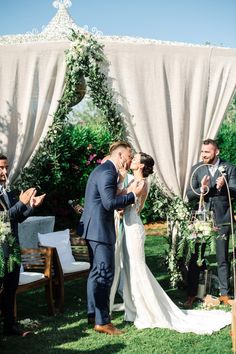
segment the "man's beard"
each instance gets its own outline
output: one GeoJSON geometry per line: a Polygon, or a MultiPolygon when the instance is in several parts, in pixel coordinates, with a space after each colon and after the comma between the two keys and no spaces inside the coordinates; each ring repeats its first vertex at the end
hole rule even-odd
{"type": "Polygon", "coordinates": [[[214,164],[215,158],[214,156],[214,158],[210,158],[206,159],[203,158],[202,162],[203,160],[203,164],[214,164]]]}

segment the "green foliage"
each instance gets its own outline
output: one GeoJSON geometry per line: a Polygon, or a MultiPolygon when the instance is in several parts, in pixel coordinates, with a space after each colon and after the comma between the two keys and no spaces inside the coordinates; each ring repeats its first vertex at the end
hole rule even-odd
{"type": "Polygon", "coordinates": [[[9,214],[7,210],[5,210],[0,212],[0,279],[4,276],[6,272],[12,272],[16,265],[20,265],[21,261],[21,257],[19,245],[15,237],[12,233],[9,214]]]}
{"type": "Polygon", "coordinates": [[[217,138],[219,144],[220,150],[220,154],[221,158],[234,164],[236,164],[236,95],[235,95],[227,111],[227,113],[218,133],[217,138]]]}
{"type": "MultiPolygon", "coordinates": [[[[72,30],[71,35],[71,39],[73,42],[71,48],[67,53],[66,60],[68,72],[68,82],[78,82],[81,76],[85,76],[89,90],[89,95],[96,107],[100,109],[105,119],[106,124],[113,136],[114,140],[122,139],[125,134],[125,129],[122,114],[118,111],[116,102],[113,93],[109,87],[106,74],[104,72],[108,71],[106,59],[103,52],[103,46],[97,42],[94,36],[90,34],[80,34],[72,30]]],[[[67,94],[70,95],[71,92],[68,84],[68,90],[67,94]]]]}
{"type": "MultiPolygon", "coordinates": [[[[17,182],[16,187],[25,189],[32,185],[37,186],[40,192],[45,192],[47,196],[40,214],[42,214],[42,209],[46,215],[52,214],[59,218],[61,225],[63,221],[63,218],[67,219],[69,215],[73,220],[73,212],[68,205],[67,201],[70,199],[78,199],[80,203],[83,203],[83,198],[87,179],[91,171],[100,163],[102,158],[107,154],[111,140],[111,135],[109,131],[100,125],[96,129],[87,125],[79,125],[64,124],[64,128],[60,135],[55,136],[53,143],[48,145],[48,150],[42,152],[40,159],[35,159],[31,165],[22,172],[21,177],[17,182]],[[37,165],[33,164],[37,161],[37,165]]],[[[67,220],[67,223],[71,223],[71,220],[67,220]]]]}
{"type": "Polygon", "coordinates": [[[153,223],[157,221],[162,219],[166,219],[166,214],[165,216],[162,210],[163,204],[165,204],[167,200],[167,199],[163,194],[163,192],[159,189],[157,184],[153,182],[151,185],[150,190],[143,209],[142,208],[141,215],[142,221],[144,224],[153,223]]]}

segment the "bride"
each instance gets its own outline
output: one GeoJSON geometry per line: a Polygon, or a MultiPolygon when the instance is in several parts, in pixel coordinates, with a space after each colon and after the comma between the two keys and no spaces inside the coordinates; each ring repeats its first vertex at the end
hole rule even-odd
{"type": "MultiPolygon", "coordinates": [[[[143,195],[136,200],[135,204],[126,207],[123,214],[124,233],[121,245],[121,260],[123,264],[123,279],[124,283],[123,290],[123,294],[125,317],[126,321],[134,322],[135,326],[140,329],[147,328],[166,328],[175,330],[179,332],[193,332],[199,334],[209,334],[222,328],[231,323],[231,313],[219,310],[182,310],[177,307],[168,296],[159,284],[147,266],[145,262],[144,244],[145,240],[145,230],[139,215],[148,194],[148,186],[147,177],[153,173],[154,160],[147,154],[140,152],[134,156],[130,168],[133,172],[133,181],[136,180],[144,181],[145,185],[143,195]]],[[[114,298],[114,289],[112,290],[113,296],[114,298]]]]}

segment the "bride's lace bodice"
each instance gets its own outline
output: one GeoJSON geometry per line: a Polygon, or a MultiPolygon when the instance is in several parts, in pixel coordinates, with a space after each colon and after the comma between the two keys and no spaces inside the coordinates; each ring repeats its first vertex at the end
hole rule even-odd
{"type": "Polygon", "coordinates": [[[132,228],[136,227],[137,224],[142,227],[144,227],[143,226],[139,213],[142,204],[142,200],[141,197],[139,197],[134,204],[132,204],[126,207],[124,213],[124,223],[125,223],[127,227],[132,227],[132,228]]]}

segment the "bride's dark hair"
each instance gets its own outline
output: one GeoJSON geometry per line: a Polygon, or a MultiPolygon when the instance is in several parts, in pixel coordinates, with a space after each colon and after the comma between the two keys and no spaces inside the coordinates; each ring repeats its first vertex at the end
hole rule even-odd
{"type": "Polygon", "coordinates": [[[145,153],[141,152],[139,152],[140,156],[140,163],[143,164],[144,164],[143,173],[143,177],[147,177],[154,172],[153,169],[153,167],[155,163],[152,157],[149,155],[145,153]]]}

